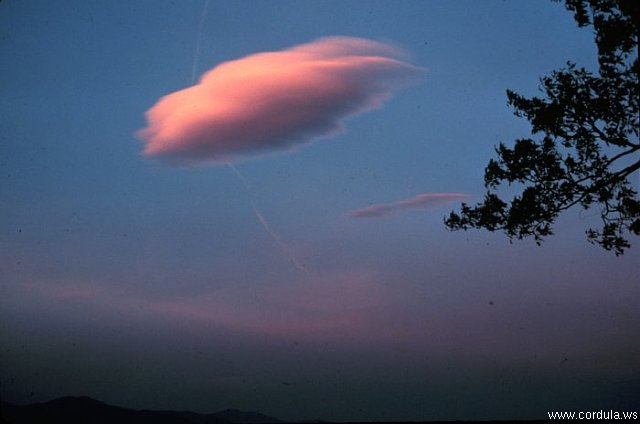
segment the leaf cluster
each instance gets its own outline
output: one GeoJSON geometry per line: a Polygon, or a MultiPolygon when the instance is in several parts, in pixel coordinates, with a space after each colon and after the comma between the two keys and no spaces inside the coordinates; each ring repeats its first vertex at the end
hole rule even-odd
{"type": "Polygon", "coordinates": [[[527,119],[531,125],[533,138],[517,139],[512,148],[501,143],[496,149],[497,159],[491,159],[485,170],[485,185],[487,192],[483,202],[475,206],[463,204],[459,213],[452,212],[444,223],[452,230],[482,228],[491,231],[503,230],[511,240],[532,236],[538,244],[547,236],[553,234],[553,225],[560,213],[575,206],[585,209],[599,208],[602,228],[589,228],[586,232],[588,240],[620,255],[629,247],[628,234],[640,235],[640,203],[628,177],[640,169],[639,110],[638,17],[639,1],[587,0],[566,0],[566,8],[572,11],[579,26],[593,26],[598,50],[599,71],[596,75],[570,62],[564,67],[541,79],[541,97],[526,98],[511,90],[507,91],[508,102],[516,116],[527,119]],[[522,192],[508,202],[499,197],[496,191],[504,183],[510,185],[517,184],[523,187],[522,192]]]}

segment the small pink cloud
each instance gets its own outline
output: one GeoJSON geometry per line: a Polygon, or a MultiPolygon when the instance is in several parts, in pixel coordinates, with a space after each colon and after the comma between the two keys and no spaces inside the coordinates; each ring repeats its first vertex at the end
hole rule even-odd
{"type": "Polygon", "coordinates": [[[255,54],[236,60],[222,63],[206,73],[196,85],[166,95],[146,112],[147,126],[136,134],[146,143],[143,154],[188,163],[220,163],[271,151],[292,149],[315,138],[334,135],[344,129],[343,121],[347,118],[381,106],[397,88],[417,81],[425,70],[402,61],[406,54],[400,49],[389,44],[351,37],[328,37],[280,51],[255,54]]]}
{"type": "Polygon", "coordinates": [[[380,218],[385,217],[394,213],[409,209],[426,209],[440,206],[449,202],[470,197],[466,194],[460,193],[422,193],[411,198],[389,203],[385,203],[375,204],[364,208],[348,211],[347,216],[359,218],[380,218]]]}

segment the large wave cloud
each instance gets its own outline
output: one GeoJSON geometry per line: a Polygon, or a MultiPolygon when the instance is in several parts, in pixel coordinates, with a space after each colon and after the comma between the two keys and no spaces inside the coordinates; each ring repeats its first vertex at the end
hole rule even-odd
{"type": "Polygon", "coordinates": [[[197,84],[164,96],[146,112],[147,126],[136,134],[145,142],[144,155],[190,163],[222,163],[272,151],[292,149],[315,138],[330,136],[344,130],[344,119],[381,106],[397,88],[419,81],[425,70],[404,61],[407,53],[393,45],[354,37],[328,37],[280,51],[260,53],[220,64],[204,74],[197,84]]]}

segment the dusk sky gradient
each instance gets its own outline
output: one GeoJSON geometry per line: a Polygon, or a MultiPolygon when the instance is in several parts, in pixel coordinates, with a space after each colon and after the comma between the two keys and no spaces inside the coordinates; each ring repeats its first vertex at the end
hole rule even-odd
{"type": "Polygon", "coordinates": [[[483,199],[483,172],[496,144],[531,134],[527,121],[514,117],[506,102],[506,88],[528,95],[538,94],[539,78],[571,60],[595,70],[596,54],[591,29],[579,29],[562,4],[549,1],[352,1],[209,1],[137,1],[7,0],[0,2],[1,97],[0,102],[0,390],[3,400],[20,404],[79,394],[124,407],[212,412],[228,408],[254,410],[286,420],[546,419],[548,410],[634,410],[640,402],[640,247],[637,243],[620,258],[588,243],[584,231],[599,221],[598,211],[570,210],[559,218],[554,236],[538,246],[531,240],[509,242],[503,234],[447,231],[442,220],[451,209],[483,199]]]}

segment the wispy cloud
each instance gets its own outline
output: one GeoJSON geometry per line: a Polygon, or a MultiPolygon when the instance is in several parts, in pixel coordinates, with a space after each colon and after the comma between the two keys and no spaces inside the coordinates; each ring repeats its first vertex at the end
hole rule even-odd
{"type": "Polygon", "coordinates": [[[347,118],[379,107],[397,88],[418,81],[425,70],[404,61],[406,53],[392,45],[353,37],[328,37],[280,51],[255,54],[236,60],[223,63],[204,74],[196,85],[164,96],[146,113],[148,125],[136,134],[146,143],[143,154],[188,163],[221,163],[266,152],[294,148],[315,138],[334,135],[344,129],[343,121],[347,118]]]}
{"type": "Polygon", "coordinates": [[[202,331],[202,327],[215,331],[232,331],[237,334],[252,335],[260,334],[275,337],[314,339],[376,340],[397,339],[397,329],[385,325],[374,311],[387,305],[394,297],[393,288],[380,282],[375,272],[363,269],[355,270],[338,270],[307,277],[302,285],[297,281],[267,283],[261,288],[254,288],[229,286],[193,295],[150,296],[124,287],[114,287],[113,283],[88,281],[82,282],[66,281],[53,283],[45,281],[24,285],[17,300],[35,305],[40,313],[66,314],[71,315],[91,311],[92,315],[109,321],[152,322],[156,325],[171,325],[168,323],[190,323],[189,327],[195,331],[202,331]]]}
{"type": "Polygon", "coordinates": [[[468,194],[458,193],[422,193],[410,198],[390,203],[384,203],[374,204],[364,208],[348,211],[347,215],[351,217],[362,218],[381,218],[408,209],[426,209],[440,206],[449,202],[467,198],[468,194]]]}

